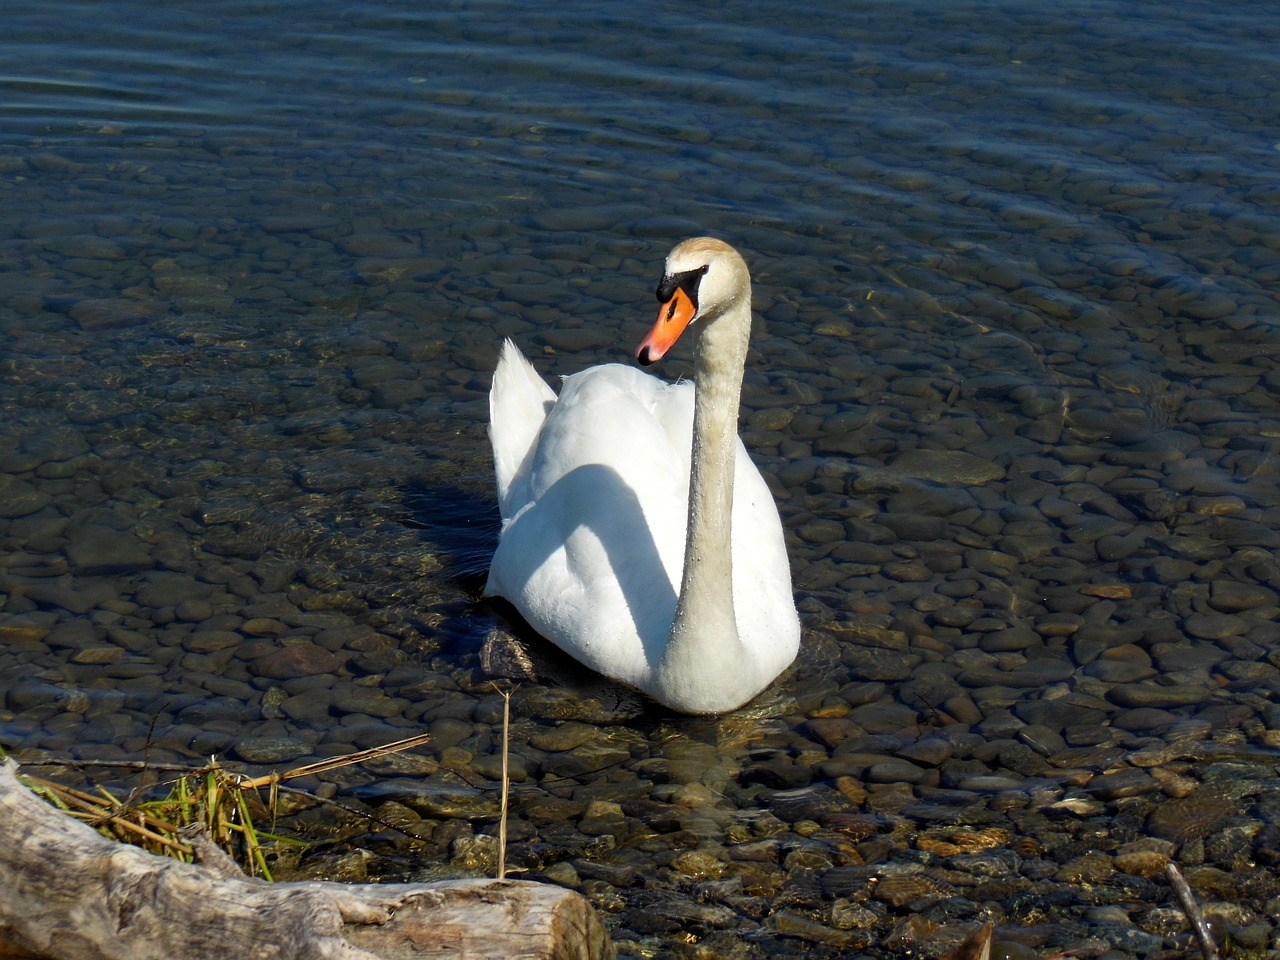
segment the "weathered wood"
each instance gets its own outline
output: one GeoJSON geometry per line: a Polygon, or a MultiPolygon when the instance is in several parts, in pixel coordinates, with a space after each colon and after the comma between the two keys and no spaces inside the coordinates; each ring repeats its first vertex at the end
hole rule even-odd
{"type": "Polygon", "coordinates": [[[268,883],[198,865],[186,864],[114,842],[51,807],[20,784],[13,761],[0,763],[0,957],[30,957],[52,960],[176,960],[224,956],[247,960],[423,960],[501,957],[532,960],[607,960],[614,956],[613,946],[592,908],[578,894],[549,885],[512,880],[466,880],[421,884],[268,883]]]}

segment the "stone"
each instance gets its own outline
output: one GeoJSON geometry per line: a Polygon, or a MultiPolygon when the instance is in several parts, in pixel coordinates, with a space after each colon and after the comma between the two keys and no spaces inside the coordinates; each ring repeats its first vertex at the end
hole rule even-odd
{"type": "Polygon", "coordinates": [[[530,739],[530,743],[538,749],[553,752],[561,752],[575,749],[599,735],[599,727],[570,721],[537,730],[530,739]]]}
{"type": "Polygon", "coordinates": [[[254,675],[275,680],[285,680],[298,677],[320,674],[336,674],[347,659],[311,642],[296,643],[287,643],[278,649],[254,659],[248,666],[249,672],[254,675]]]}
{"type": "Polygon", "coordinates": [[[98,525],[73,527],[66,551],[69,568],[76,574],[87,576],[127,573],[152,568],[155,564],[150,554],[131,532],[98,525]]]}
{"type": "Polygon", "coordinates": [[[182,574],[168,573],[154,573],[147,576],[134,595],[138,603],[146,607],[161,608],[173,608],[186,601],[208,598],[214,591],[213,585],[200,582],[191,577],[182,574]]]}
{"type": "Polygon", "coordinates": [[[684,875],[697,880],[719,878],[725,874],[726,864],[714,852],[703,850],[693,850],[678,855],[672,860],[671,867],[684,875]]]}
{"type": "Polygon", "coordinates": [[[278,620],[268,617],[253,617],[242,622],[238,628],[241,633],[251,637],[280,637],[289,631],[287,625],[278,620]]]}
{"type": "Polygon", "coordinates": [[[1108,700],[1121,706],[1130,707],[1151,707],[1164,708],[1190,705],[1205,701],[1210,695],[1206,688],[1190,684],[1180,684],[1162,685],[1154,683],[1132,683],[1117,685],[1109,690],[1106,695],[1108,700]]]}
{"type": "Polygon", "coordinates": [[[1223,580],[1214,580],[1211,586],[1208,604],[1219,612],[1229,614],[1242,612],[1266,605],[1275,605],[1278,601],[1278,594],[1273,590],[1262,585],[1223,580]]]}
{"type": "Polygon", "coordinates": [[[26,591],[27,597],[43,605],[57,607],[77,615],[84,615],[116,596],[116,591],[110,583],[88,580],[79,582],[62,580],[33,583],[26,591]]]}
{"type": "MultiPolygon", "coordinates": [[[[333,701],[334,708],[339,711],[383,718],[389,718],[403,715],[409,705],[409,700],[388,696],[383,690],[373,687],[343,685],[336,690],[333,701]]],[[[332,671],[315,671],[319,672],[334,672],[332,671]]]]}
{"type": "Polygon", "coordinates": [[[269,737],[249,736],[240,738],[234,741],[231,748],[234,755],[239,759],[248,763],[265,764],[287,763],[307,754],[309,749],[304,742],[292,737],[269,737]]]}
{"type": "Polygon", "coordinates": [[[1242,618],[1233,614],[1192,614],[1184,620],[1184,628],[1190,636],[1202,639],[1219,640],[1245,633],[1250,624],[1242,618]]]}
{"type": "Polygon", "coordinates": [[[927,771],[916,765],[905,761],[889,761],[874,763],[867,768],[865,778],[869,783],[918,783],[926,778],[927,771]]]}
{"type": "MultiPolygon", "coordinates": [[[[0,620],[0,643],[9,644],[24,643],[43,640],[51,635],[51,628],[47,623],[31,618],[16,618],[0,620]]],[[[63,645],[70,646],[77,646],[84,642],[92,641],[94,634],[90,625],[82,621],[74,621],[72,623],[79,624],[83,623],[83,627],[76,627],[77,632],[87,629],[87,635],[83,639],[65,643],[57,643],[49,642],[51,646],[63,645]]],[[[60,624],[53,632],[69,624],[60,624]]]]}
{"type": "Polygon", "coordinates": [[[136,300],[107,298],[95,299],[80,300],[69,313],[82,330],[89,332],[125,328],[152,321],[165,314],[165,308],[159,304],[136,300]]]}
{"type": "Polygon", "coordinates": [[[29,515],[37,512],[52,502],[52,497],[26,481],[4,474],[0,474],[0,519],[12,519],[29,515]]]}
{"type": "Polygon", "coordinates": [[[1156,879],[1164,877],[1167,866],[1175,854],[1176,846],[1172,841],[1153,837],[1147,837],[1123,844],[1116,850],[1113,860],[1117,870],[1151,879],[1156,879]]]}
{"type": "Polygon", "coordinates": [[[890,463],[891,469],[902,475],[945,485],[964,486],[979,486],[1005,477],[1005,469],[994,462],[964,451],[923,449],[918,448],[906,452],[890,463]]]}

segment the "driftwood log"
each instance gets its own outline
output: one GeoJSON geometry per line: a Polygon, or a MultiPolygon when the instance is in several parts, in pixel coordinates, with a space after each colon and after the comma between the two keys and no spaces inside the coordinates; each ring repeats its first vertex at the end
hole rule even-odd
{"type": "Polygon", "coordinates": [[[594,960],[614,957],[612,944],[594,910],[578,894],[546,884],[505,880],[466,880],[421,884],[268,883],[245,877],[229,860],[190,865],[112,841],[47,804],[19,783],[13,761],[0,763],[0,958],[40,958],[46,960],[175,960],[229,956],[243,960],[403,960],[502,958],[561,960],[594,960]]]}

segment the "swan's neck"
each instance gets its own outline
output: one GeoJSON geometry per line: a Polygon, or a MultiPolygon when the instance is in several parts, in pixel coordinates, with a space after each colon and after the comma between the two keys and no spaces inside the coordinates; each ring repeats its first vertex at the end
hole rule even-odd
{"type": "Polygon", "coordinates": [[[733,598],[731,546],[731,520],[740,398],[751,320],[750,295],[745,294],[702,330],[697,342],[695,404],[686,546],[681,588],[675,618],[659,670],[672,684],[683,680],[700,685],[707,676],[750,675],[738,634],[733,598]]]}

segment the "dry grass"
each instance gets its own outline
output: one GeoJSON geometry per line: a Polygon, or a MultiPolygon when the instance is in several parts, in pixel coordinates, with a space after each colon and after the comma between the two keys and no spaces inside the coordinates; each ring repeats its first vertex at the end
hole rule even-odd
{"type": "Polygon", "coordinates": [[[363,751],[256,778],[248,778],[214,761],[202,768],[185,770],[167,784],[170,791],[159,799],[143,801],[118,798],[102,786],[94,794],[25,773],[21,778],[32,790],[69,815],[90,824],[102,834],[188,863],[197,858],[197,849],[211,844],[231,858],[245,874],[272,879],[267,854],[268,846],[303,843],[270,833],[254,822],[258,814],[274,819],[278,810],[280,784],[404,751],[428,741],[429,735],[424,734],[363,751]],[[265,801],[257,792],[267,787],[265,801]]]}

